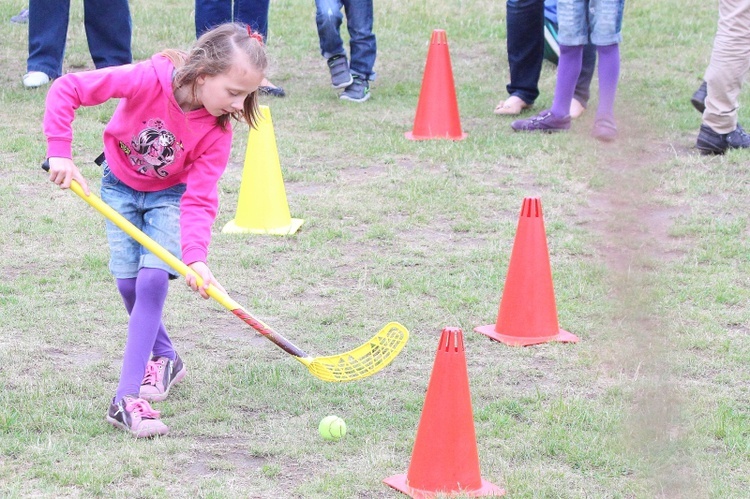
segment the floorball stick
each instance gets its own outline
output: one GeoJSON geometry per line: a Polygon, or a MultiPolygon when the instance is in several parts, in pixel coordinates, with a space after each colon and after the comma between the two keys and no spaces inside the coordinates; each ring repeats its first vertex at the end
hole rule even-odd
{"type": "MultiPolygon", "coordinates": [[[[213,285],[209,285],[206,293],[262,335],[307,367],[312,374],[323,381],[336,382],[352,381],[372,375],[384,368],[400,353],[408,339],[408,330],[397,322],[388,323],[365,344],[345,353],[323,357],[312,357],[260,320],[254,317],[234,300],[213,285]]],[[[129,235],[176,271],[185,276],[189,273],[195,275],[201,285],[201,279],[190,268],[144,233],[94,194],[86,195],[80,185],[73,179],[70,187],[72,191],[129,235]]],[[[42,168],[48,171],[50,166],[45,162],[42,168]]]]}

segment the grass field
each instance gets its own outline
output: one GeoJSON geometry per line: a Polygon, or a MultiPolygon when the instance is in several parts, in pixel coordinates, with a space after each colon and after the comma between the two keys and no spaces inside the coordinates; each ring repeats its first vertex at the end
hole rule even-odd
{"type": "MultiPolygon", "coordinates": [[[[27,52],[27,27],[6,21],[27,4],[21,0],[0,3],[0,297],[0,497],[403,498],[382,480],[407,471],[442,328],[462,327],[481,476],[516,498],[745,498],[750,488],[750,251],[749,235],[750,165],[747,152],[735,151],[720,157],[700,156],[693,147],[701,119],[689,102],[707,63],[716,26],[716,4],[699,0],[632,0],[626,4],[621,78],[616,108],[622,138],[603,146],[589,136],[597,99],[567,134],[514,135],[507,119],[491,113],[509,80],[505,47],[505,1],[376,1],[377,74],[370,101],[360,105],[337,100],[318,50],[312,1],[274,0],[271,6],[269,51],[272,81],[288,90],[287,99],[262,99],[270,106],[290,212],[306,222],[293,237],[222,235],[220,227],[235,217],[248,129],[237,125],[231,163],[221,183],[221,206],[209,257],[214,272],[237,301],[312,355],[329,355],[357,347],[391,320],[409,328],[411,340],[393,364],[373,377],[346,384],[325,383],[213,301],[205,302],[178,281],[173,282],[164,319],[189,374],[157,408],[172,431],[168,437],[140,442],[109,426],[103,417],[118,380],[127,318],[109,272],[103,218],[73,194],[54,187],[39,168],[46,152],[41,127],[46,90],[26,91],[21,84],[27,52]],[[507,347],[472,331],[496,319],[523,198],[541,197],[560,326],[581,338],[578,344],[549,343],[525,348],[507,347]],[[403,135],[412,129],[431,32],[446,29],[465,141],[407,141],[403,135]],[[349,434],[339,442],[324,441],[317,433],[318,422],[329,413],[345,418],[349,434]]],[[[167,47],[187,48],[194,37],[192,2],[132,0],[134,55],[139,61],[167,47]]],[[[101,149],[101,133],[115,106],[80,109],[75,124],[74,157],[96,193],[100,175],[93,161],[101,149]]],[[[83,30],[81,1],[73,4],[65,71],[92,68],[83,30]]],[[[556,69],[545,62],[536,111],[551,105],[556,69]]]]}

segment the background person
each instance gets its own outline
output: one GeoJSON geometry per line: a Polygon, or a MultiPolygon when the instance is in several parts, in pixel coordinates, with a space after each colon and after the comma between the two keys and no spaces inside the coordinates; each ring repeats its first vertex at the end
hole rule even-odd
{"type": "MultiPolygon", "coordinates": [[[[505,87],[510,97],[499,102],[494,111],[497,115],[518,115],[525,109],[531,108],[539,95],[538,83],[544,58],[557,65],[559,57],[557,10],[557,0],[507,0],[506,7],[507,50],[510,73],[510,83],[505,87]]],[[[589,89],[596,63],[596,48],[588,43],[584,50],[581,73],[578,80],[570,111],[571,117],[576,118],[584,112],[590,95],[589,89]]]]}
{"type": "MultiPolygon", "coordinates": [[[[750,137],[738,123],[739,96],[743,83],[750,69],[750,0],[719,0],[719,20],[709,63],[705,75],[705,97],[702,121],[695,146],[704,154],[723,154],[727,149],[750,148],[750,137]]],[[[700,96],[693,95],[693,101],[699,101],[700,96]]],[[[700,88],[696,93],[702,93],[700,88]]],[[[697,109],[701,108],[694,103],[697,109]]]]}
{"type": "Polygon", "coordinates": [[[370,81],[375,79],[374,65],[377,53],[376,37],[373,32],[374,13],[373,8],[373,0],[316,0],[316,22],[321,54],[326,59],[329,69],[333,88],[345,88],[339,98],[355,102],[364,102],[370,98],[370,81]],[[348,62],[340,31],[343,20],[342,7],[346,14],[346,26],[349,34],[350,60],[348,62]]]}
{"type": "MultiPolygon", "coordinates": [[[[268,22],[270,0],[195,0],[195,17],[196,37],[200,37],[207,30],[223,23],[232,22],[244,23],[263,36],[263,41],[267,42],[268,22]]],[[[286,95],[284,89],[273,84],[265,77],[260,89],[260,93],[277,97],[282,97],[286,95]]]]}
{"type": "MultiPolygon", "coordinates": [[[[23,85],[28,88],[34,88],[46,85],[52,80],[62,75],[63,65],[70,11],[70,0],[30,0],[29,7],[28,47],[27,72],[23,77],[23,85]]],[[[130,12],[127,0],[84,0],[84,23],[89,50],[96,68],[101,68],[132,63],[131,43],[132,33],[130,12]]]]}
{"type": "Polygon", "coordinates": [[[614,114],[614,105],[620,67],[619,43],[622,39],[621,31],[624,6],[624,0],[558,0],[558,9],[560,56],[555,93],[552,106],[549,110],[545,110],[532,118],[514,121],[510,126],[517,131],[531,131],[554,132],[570,129],[570,107],[581,70],[584,47],[589,43],[596,45],[599,62],[599,101],[592,133],[596,139],[607,142],[614,140],[617,136],[617,130],[614,114]]]}

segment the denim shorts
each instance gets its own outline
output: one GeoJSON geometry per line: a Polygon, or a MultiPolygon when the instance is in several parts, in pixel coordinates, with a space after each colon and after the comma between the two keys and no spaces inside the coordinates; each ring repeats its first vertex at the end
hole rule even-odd
{"type": "Polygon", "coordinates": [[[571,46],[586,45],[589,41],[595,45],[611,45],[621,43],[622,39],[621,32],[624,6],[625,0],[558,0],[557,11],[559,28],[558,33],[558,44],[571,46]]]}
{"type": "MultiPolygon", "coordinates": [[[[105,160],[102,164],[103,172],[101,191],[102,200],[152,239],[177,258],[181,258],[180,223],[180,201],[186,187],[183,183],[161,191],[151,192],[143,192],[132,189],[119,180],[110,170],[105,160]]],[[[115,278],[132,278],[137,276],[139,269],[144,267],[162,269],[168,272],[171,278],[176,278],[179,274],[173,269],[110,221],[106,221],[106,230],[110,251],[109,269],[115,278]]]]}

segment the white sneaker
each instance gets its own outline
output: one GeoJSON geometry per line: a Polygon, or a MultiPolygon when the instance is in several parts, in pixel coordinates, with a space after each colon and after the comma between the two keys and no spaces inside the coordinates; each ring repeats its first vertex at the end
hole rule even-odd
{"type": "Polygon", "coordinates": [[[49,83],[50,79],[48,75],[43,72],[37,71],[30,71],[23,76],[23,83],[26,88],[35,88],[40,87],[49,83]]]}

